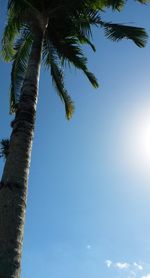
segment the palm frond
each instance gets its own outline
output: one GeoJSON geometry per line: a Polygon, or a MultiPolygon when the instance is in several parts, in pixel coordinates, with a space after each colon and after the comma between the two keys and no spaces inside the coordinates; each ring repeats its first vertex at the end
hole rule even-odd
{"type": "Polygon", "coordinates": [[[13,45],[14,41],[18,34],[21,26],[20,27],[20,23],[16,17],[16,16],[13,9],[10,9],[8,15],[8,21],[6,27],[5,27],[2,39],[2,49],[1,54],[4,60],[7,62],[11,61],[15,53],[15,51],[13,45]]]}
{"type": "Polygon", "coordinates": [[[127,26],[128,25],[115,24],[111,23],[101,22],[101,26],[104,28],[106,37],[109,38],[114,41],[118,41],[123,39],[123,38],[132,40],[138,47],[144,47],[147,41],[148,36],[144,29],[139,27],[127,26]]]}
{"type": "Polygon", "coordinates": [[[95,53],[96,51],[96,49],[93,43],[86,37],[82,34],[80,35],[78,35],[78,37],[79,43],[84,44],[86,44],[90,46],[95,53]]]}
{"type": "Polygon", "coordinates": [[[11,75],[11,79],[10,96],[10,113],[15,113],[20,98],[22,85],[24,80],[27,67],[27,64],[31,47],[32,41],[32,37],[30,33],[31,32],[26,32],[20,36],[20,38],[16,41],[15,46],[16,53],[13,60],[11,75]]]}
{"type": "Polygon", "coordinates": [[[50,45],[50,42],[45,40],[43,47],[43,51],[44,55],[43,57],[44,59],[44,63],[46,67],[50,68],[51,72],[52,80],[56,88],[58,94],[60,98],[63,102],[65,106],[66,116],[68,120],[71,118],[74,110],[74,105],[64,85],[64,74],[59,64],[57,53],[52,45],[50,45]]]}
{"type": "Polygon", "coordinates": [[[4,157],[2,158],[6,159],[9,153],[10,140],[8,139],[2,139],[0,142],[0,158],[4,157]]]}
{"type": "Polygon", "coordinates": [[[138,2],[144,4],[150,3],[150,0],[135,0],[138,2]]]}
{"type": "Polygon", "coordinates": [[[35,11],[37,12],[37,9],[35,7],[36,1],[34,2],[35,1],[21,0],[9,0],[8,3],[8,10],[13,9],[18,13],[21,13],[22,12],[22,8],[24,12],[26,8],[30,8],[35,11]]]}
{"type": "Polygon", "coordinates": [[[96,88],[98,87],[98,83],[94,74],[90,73],[88,69],[87,68],[87,59],[84,55],[81,49],[77,39],[73,37],[69,38],[63,38],[65,39],[60,41],[56,40],[53,36],[53,43],[54,47],[56,47],[59,57],[63,59],[61,60],[65,63],[68,62],[68,63],[73,65],[77,68],[83,71],[89,80],[92,85],[96,88]]]}
{"type": "Polygon", "coordinates": [[[68,120],[71,118],[74,110],[74,105],[71,99],[71,98],[67,92],[67,91],[64,87],[63,72],[54,61],[52,64],[51,62],[51,74],[53,82],[54,83],[57,90],[58,94],[63,102],[64,102],[65,106],[66,116],[68,120]]]}
{"type": "Polygon", "coordinates": [[[60,48],[57,48],[57,49],[63,58],[64,61],[68,61],[67,62],[72,64],[77,68],[83,71],[84,73],[87,77],[94,88],[96,88],[99,86],[96,78],[93,73],[90,72],[87,67],[87,60],[85,56],[83,54],[78,44],[70,44],[68,43],[68,39],[66,39],[62,44],[60,48]]]}
{"type": "Polygon", "coordinates": [[[123,7],[126,1],[124,0],[96,0],[98,1],[94,1],[93,7],[96,9],[101,10],[108,8],[113,8],[111,9],[116,10],[120,11],[123,7]]]}
{"type": "MultiPolygon", "coordinates": [[[[92,37],[92,26],[97,26],[100,24],[101,20],[101,18],[99,13],[97,10],[86,8],[83,14],[81,13],[77,14],[76,17],[74,17],[70,19],[70,27],[69,34],[67,35],[71,36],[71,35],[74,36],[79,37],[81,33],[83,37],[86,37],[90,42],[90,40],[92,37]]],[[[66,37],[67,34],[65,34],[66,37]]]]}
{"type": "Polygon", "coordinates": [[[88,79],[94,88],[98,88],[99,86],[98,82],[94,74],[91,72],[90,72],[87,68],[83,70],[88,79]]]}

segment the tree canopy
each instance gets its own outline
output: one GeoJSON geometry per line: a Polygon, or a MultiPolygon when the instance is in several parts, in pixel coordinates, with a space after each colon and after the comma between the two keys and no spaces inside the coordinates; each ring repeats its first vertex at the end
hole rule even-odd
{"type": "MultiPolygon", "coordinates": [[[[104,29],[105,36],[111,40],[118,41],[124,38],[133,40],[136,45],[143,48],[147,39],[147,34],[143,28],[124,25],[102,21],[102,14],[105,8],[111,8],[114,10],[121,10],[127,2],[122,0],[118,1],[114,0],[71,0],[61,0],[47,0],[43,1],[39,0],[10,0],[8,3],[8,22],[4,32],[2,43],[2,54],[5,61],[13,61],[11,77],[10,112],[14,113],[16,111],[20,97],[22,85],[25,77],[31,48],[34,36],[39,30],[44,31],[42,62],[45,67],[50,70],[51,76],[57,92],[64,104],[68,120],[72,115],[74,108],[73,103],[65,87],[64,80],[64,69],[67,64],[72,65],[78,69],[82,70],[94,87],[98,88],[98,82],[94,74],[89,71],[87,64],[87,59],[82,49],[82,45],[87,44],[95,51],[95,47],[92,42],[92,27],[95,26],[104,29]]],[[[141,3],[146,3],[150,1],[139,1],[141,3]]]]}

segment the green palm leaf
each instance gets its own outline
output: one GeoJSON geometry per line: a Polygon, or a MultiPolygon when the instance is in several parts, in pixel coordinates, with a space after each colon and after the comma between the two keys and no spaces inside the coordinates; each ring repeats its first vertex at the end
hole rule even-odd
{"type": "Polygon", "coordinates": [[[80,35],[78,35],[78,37],[79,43],[84,44],[86,44],[90,46],[95,53],[96,51],[96,49],[93,43],[86,37],[82,34],[80,35]]]}
{"type": "Polygon", "coordinates": [[[2,49],[1,54],[4,60],[8,62],[11,61],[15,53],[14,48],[14,43],[15,39],[19,33],[20,27],[21,27],[20,24],[15,16],[13,9],[10,9],[8,16],[8,21],[3,34],[2,43],[2,49]]]}
{"type": "Polygon", "coordinates": [[[116,10],[120,11],[123,7],[126,1],[124,0],[97,0],[93,5],[94,8],[97,9],[105,9],[110,7],[111,8],[115,10],[116,10]]]}
{"type": "Polygon", "coordinates": [[[65,38],[64,40],[60,41],[53,40],[53,44],[56,48],[59,56],[60,56],[61,59],[62,57],[63,63],[69,62],[68,63],[73,65],[77,68],[81,70],[82,70],[89,80],[92,85],[96,88],[98,87],[98,83],[96,77],[92,73],[88,71],[87,66],[87,60],[85,56],[84,56],[76,38],[70,37],[72,38],[65,38]]]}
{"type": "Polygon", "coordinates": [[[72,116],[74,109],[74,105],[64,85],[64,74],[59,64],[59,59],[56,52],[54,47],[52,46],[48,40],[45,40],[44,42],[43,51],[44,55],[43,56],[44,63],[46,67],[50,68],[51,72],[52,80],[54,84],[58,94],[60,98],[63,102],[65,106],[66,115],[67,119],[70,119],[72,116]]]}
{"type": "Polygon", "coordinates": [[[124,38],[132,40],[136,45],[140,47],[144,47],[147,41],[148,36],[144,29],[142,28],[130,26],[117,24],[109,23],[107,23],[101,22],[101,26],[104,28],[106,37],[109,38],[114,41],[118,41],[123,39],[124,38]]]}
{"type": "Polygon", "coordinates": [[[26,31],[28,32],[23,32],[23,33],[17,41],[16,40],[15,47],[16,53],[13,59],[13,62],[11,76],[10,98],[10,113],[15,113],[20,97],[21,94],[21,90],[25,76],[27,67],[28,60],[32,42],[32,37],[30,33],[31,32],[26,31]]]}
{"type": "Polygon", "coordinates": [[[150,3],[150,0],[135,0],[138,1],[138,2],[143,4],[150,3]]]}

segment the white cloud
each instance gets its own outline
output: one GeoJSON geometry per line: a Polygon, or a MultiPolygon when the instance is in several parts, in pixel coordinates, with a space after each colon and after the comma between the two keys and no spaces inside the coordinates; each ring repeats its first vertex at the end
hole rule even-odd
{"type": "Polygon", "coordinates": [[[105,263],[106,264],[108,268],[110,268],[112,264],[112,261],[110,260],[106,260],[105,263]]]}
{"type": "Polygon", "coordinates": [[[139,269],[137,270],[143,270],[143,266],[135,262],[132,264],[139,269]]]}
{"type": "Polygon", "coordinates": [[[121,270],[128,269],[130,265],[128,263],[124,262],[117,262],[116,264],[115,262],[115,267],[121,270]]]}
{"type": "Polygon", "coordinates": [[[109,269],[111,267],[116,268],[120,270],[124,270],[129,268],[131,266],[126,262],[118,262],[114,263],[110,260],[106,260],[105,263],[109,269]]]}
{"type": "MultiPolygon", "coordinates": [[[[107,268],[116,269],[116,271],[118,270],[126,273],[127,277],[128,278],[136,278],[138,276],[139,278],[139,272],[143,272],[144,268],[145,268],[145,264],[143,262],[142,264],[135,262],[131,262],[131,263],[123,261],[113,262],[113,261],[109,259],[105,261],[105,263],[107,267],[107,268]]],[[[146,274],[148,275],[142,276],[140,277],[142,278],[150,278],[150,273],[146,274]]]]}
{"type": "Polygon", "coordinates": [[[147,276],[143,276],[140,278],[150,278],[150,274],[145,275],[147,276]]]}

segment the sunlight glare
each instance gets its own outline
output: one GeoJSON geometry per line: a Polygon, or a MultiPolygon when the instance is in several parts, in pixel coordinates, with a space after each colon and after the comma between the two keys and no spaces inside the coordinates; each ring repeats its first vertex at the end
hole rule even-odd
{"type": "Polygon", "coordinates": [[[137,172],[137,174],[142,174],[148,176],[150,175],[150,107],[135,107],[135,109],[131,109],[128,114],[128,116],[123,124],[122,129],[122,137],[124,152],[125,163],[127,164],[131,172],[132,171],[137,172]]]}

